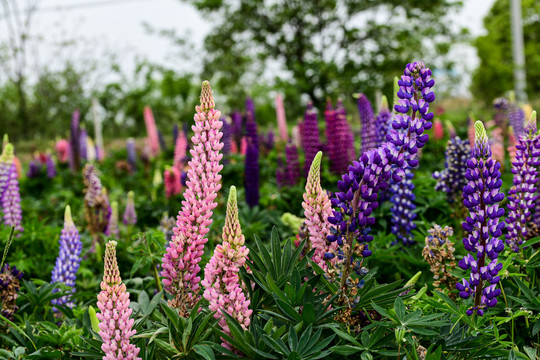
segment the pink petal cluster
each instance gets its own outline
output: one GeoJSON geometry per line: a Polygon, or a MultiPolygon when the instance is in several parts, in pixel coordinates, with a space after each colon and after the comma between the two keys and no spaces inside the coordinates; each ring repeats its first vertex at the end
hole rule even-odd
{"type": "Polygon", "coordinates": [[[174,153],[173,166],[177,168],[180,171],[182,171],[184,166],[184,160],[187,154],[187,150],[188,144],[185,132],[181,130],[179,134],[178,134],[175,146],[174,153]]]}
{"type": "Polygon", "coordinates": [[[277,120],[280,135],[280,139],[285,142],[289,141],[288,140],[288,132],[287,128],[285,112],[283,100],[283,99],[280,93],[276,97],[275,101],[277,120]]]}
{"type": "Polygon", "coordinates": [[[435,140],[439,140],[443,139],[444,135],[444,130],[443,125],[440,119],[435,119],[433,123],[433,130],[434,138],[435,140]]]}
{"type": "Polygon", "coordinates": [[[66,163],[69,159],[69,153],[70,145],[68,140],[64,139],[59,139],[56,143],[55,147],[57,154],[58,161],[62,163],[66,163]]]}
{"type": "Polygon", "coordinates": [[[167,168],[164,172],[164,181],[166,196],[168,198],[175,195],[180,194],[182,189],[181,180],[181,175],[180,171],[177,167],[173,166],[174,167],[167,168]]]}
{"type": "Polygon", "coordinates": [[[97,305],[100,311],[96,316],[100,321],[99,327],[100,329],[99,334],[103,341],[101,348],[105,353],[103,360],[123,359],[136,360],[142,360],[138,355],[141,349],[130,343],[130,337],[137,333],[132,327],[135,319],[130,319],[133,310],[129,308],[130,301],[129,298],[129,292],[126,291],[126,286],[122,282],[118,267],[116,255],[116,241],[109,241],[106,245],[104,261],[104,276],[100,286],[102,290],[98,296],[98,300],[97,305]]]}
{"type": "MultiPolygon", "coordinates": [[[[305,192],[303,196],[304,200],[302,204],[305,216],[305,221],[308,231],[308,239],[311,245],[315,250],[312,260],[323,269],[328,268],[325,259],[325,253],[334,253],[337,249],[337,242],[329,243],[326,238],[330,233],[331,224],[326,219],[333,214],[331,202],[326,192],[322,189],[320,181],[320,168],[322,156],[322,152],[319,151],[314,158],[309,171],[305,192]]],[[[337,258],[332,258],[331,262],[337,261],[337,258]]]]}
{"type": "Polygon", "coordinates": [[[156,126],[154,117],[151,109],[149,106],[145,106],[144,111],[144,118],[148,137],[147,139],[147,143],[149,147],[151,157],[152,156],[156,156],[160,151],[159,138],[156,126]]]}
{"type": "Polygon", "coordinates": [[[204,252],[204,245],[208,241],[207,236],[212,220],[212,211],[217,205],[216,197],[221,186],[220,182],[221,178],[220,172],[223,167],[219,163],[223,156],[220,152],[224,144],[220,141],[223,134],[220,130],[222,126],[220,111],[214,109],[215,105],[211,87],[208,81],[203,81],[200,100],[201,104],[195,108],[197,112],[194,117],[195,123],[192,127],[194,134],[192,138],[193,147],[190,151],[192,157],[189,163],[186,186],[182,203],[182,209],[179,213],[176,226],[173,230],[174,234],[162,260],[162,269],[161,273],[165,290],[173,295],[173,299],[169,301],[169,305],[178,309],[182,316],[186,315],[199,299],[200,278],[198,274],[200,270],[199,263],[204,252]]]}
{"type": "MultiPolygon", "coordinates": [[[[238,218],[238,212],[236,194],[236,188],[232,186],[229,193],[225,223],[222,236],[223,243],[216,246],[213,256],[205,267],[205,279],[201,282],[205,289],[203,297],[210,302],[209,309],[216,312],[214,316],[218,321],[224,332],[230,333],[223,312],[227,313],[237,320],[244,329],[249,328],[252,311],[249,307],[250,301],[246,299],[239,277],[239,270],[245,264],[249,251],[244,244],[244,238],[238,218]]],[[[230,348],[227,343],[222,344],[230,348]]]]}

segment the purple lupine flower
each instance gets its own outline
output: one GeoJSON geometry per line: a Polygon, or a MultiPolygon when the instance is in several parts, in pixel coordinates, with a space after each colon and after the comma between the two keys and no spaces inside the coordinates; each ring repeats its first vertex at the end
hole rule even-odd
{"type": "Polygon", "coordinates": [[[172,132],[172,147],[174,148],[176,145],[177,138],[179,134],[179,128],[178,124],[174,124],[172,132]]]}
{"type": "Polygon", "coordinates": [[[73,171],[78,171],[80,164],[80,113],[77,108],[72,115],[70,131],[71,131],[70,138],[70,155],[69,159],[70,167],[73,171]]]}
{"type": "Polygon", "coordinates": [[[376,147],[377,135],[377,130],[374,116],[371,104],[369,100],[365,94],[360,94],[357,101],[357,105],[361,121],[362,126],[361,131],[361,150],[360,155],[376,147]]]}
{"type": "Polygon", "coordinates": [[[537,196],[538,168],[540,164],[540,136],[537,131],[536,116],[536,112],[533,112],[525,128],[525,133],[520,136],[516,145],[516,157],[511,170],[514,175],[513,181],[513,185],[508,194],[508,216],[506,220],[508,233],[506,235],[506,242],[514,252],[519,252],[520,247],[528,235],[527,222],[531,215],[531,211],[534,207],[537,196]]]}
{"type": "Polygon", "coordinates": [[[391,230],[396,237],[392,244],[395,245],[401,241],[404,245],[409,246],[414,244],[415,242],[412,235],[412,230],[416,229],[416,225],[413,221],[417,215],[414,211],[416,207],[414,203],[415,198],[414,189],[414,185],[412,181],[414,174],[408,166],[405,170],[405,178],[401,181],[397,183],[391,182],[389,188],[391,196],[390,200],[392,203],[391,211],[392,215],[391,222],[392,223],[391,230]]]}
{"type": "Polygon", "coordinates": [[[517,104],[513,103],[509,103],[509,104],[506,110],[509,124],[513,128],[515,136],[519,138],[519,136],[525,133],[524,127],[525,119],[525,113],[517,104]]]}
{"type": "Polygon", "coordinates": [[[10,227],[14,226],[16,231],[24,232],[24,229],[21,224],[22,220],[21,202],[17,174],[16,165],[12,163],[7,179],[7,184],[1,198],[2,205],[3,219],[4,224],[10,227]]]}
{"type": "Polygon", "coordinates": [[[351,140],[350,136],[352,133],[348,124],[344,107],[340,99],[338,102],[336,109],[334,111],[330,102],[327,103],[327,107],[325,111],[325,116],[327,128],[327,137],[330,166],[331,171],[336,174],[340,174],[346,171],[352,153],[354,153],[354,147],[351,148],[351,140]]]}
{"type": "Polygon", "coordinates": [[[160,129],[157,131],[158,135],[158,139],[161,150],[162,151],[166,151],[167,149],[167,147],[164,139],[163,134],[160,129]]]}
{"type": "Polygon", "coordinates": [[[375,122],[376,134],[376,146],[381,146],[386,140],[386,136],[391,128],[392,120],[392,115],[389,109],[388,105],[388,101],[386,97],[387,96],[383,96],[380,108],[375,122]]]}
{"type": "Polygon", "coordinates": [[[79,140],[80,149],[79,150],[80,158],[83,160],[88,160],[87,149],[87,139],[88,135],[86,129],[81,127],[80,131],[79,140]]]}
{"type": "MultiPolygon", "coordinates": [[[[71,287],[73,294],[75,291],[75,284],[76,276],[81,260],[81,256],[82,244],[79,233],[72,219],[71,215],[70,206],[67,206],[65,210],[65,217],[64,226],[59,241],[60,246],[59,250],[59,254],[56,260],[55,267],[52,272],[52,278],[51,282],[61,282],[70,287],[71,287]]],[[[51,301],[53,305],[66,305],[70,307],[75,306],[71,299],[71,295],[67,295],[51,301]]]]}
{"type": "Polygon", "coordinates": [[[281,157],[278,157],[277,161],[276,176],[276,183],[279,188],[283,187],[285,184],[285,175],[286,169],[283,161],[281,157]]]}
{"type": "Polygon", "coordinates": [[[462,224],[463,229],[469,234],[463,240],[465,249],[470,252],[457,264],[464,270],[472,269],[469,280],[463,279],[462,283],[456,284],[460,297],[465,299],[474,294],[474,305],[466,311],[469,316],[475,312],[482,317],[484,307],[493,307],[498,303],[496,298],[502,290],[494,288],[501,278],[497,275],[502,268],[502,263],[497,262],[498,254],[504,250],[504,244],[500,239],[505,223],[499,220],[504,214],[504,209],[500,208],[498,203],[504,199],[504,195],[500,190],[502,184],[500,168],[500,163],[493,159],[487,136],[482,122],[478,121],[475,124],[475,144],[472,154],[472,158],[468,160],[466,176],[468,183],[463,189],[463,203],[469,211],[469,215],[462,224]]]}
{"type": "Polygon", "coordinates": [[[126,225],[135,225],[137,222],[137,215],[135,210],[134,193],[133,191],[129,191],[125,210],[123,216],[123,224],[126,225]]]}
{"type": "Polygon", "coordinates": [[[56,166],[50,154],[48,154],[46,158],[46,165],[47,173],[47,177],[51,179],[55,177],[57,173],[56,168],[56,166]]]}
{"type": "Polygon", "coordinates": [[[2,305],[1,315],[12,321],[14,320],[14,316],[19,307],[15,304],[18,297],[18,293],[20,286],[20,281],[24,274],[16,268],[16,266],[11,267],[7,262],[0,270],[0,301],[2,305]]]}
{"type": "Polygon", "coordinates": [[[465,141],[456,136],[448,140],[447,147],[445,153],[445,168],[442,172],[437,171],[433,173],[433,177],[437,180],[435,190],[445,192],[449,201],[453,202],[461,198],[462,189],[466,185],[467,181],[465,175],[467,168],[467,162],[471,155],[471,149],[468,140],[465,141]]]}
{"type": "Polygon", "coordinates": [[[259,201],[259,145],[257,131],[257,125],[254,120],[252,113],[248,111],[248,120],[246,123],[246,137],[247,145],[245,161],[245,182],[246,202],[251,207],[258,205],[259,201]]]}
{"type": "Polygon", "coordinates": [[[114,237],[118,236],[119,232],[118,223],[118,202],[114,200],[111,204],[111,213],[105,234],[108,236],[114,237]]]}
{"type": "Polygon", "coordinates": [[[305,157],[304,164],[304,173],[306,177],[308,175],[313,160],[320,148],[319,130],[318,126],[317,115],[316,111],[313,108],[312,102],[309,102],[305,113],[302,131],[302,137],[303,141],[302,143],[304,150],[305,157]]]}
{"type": "Polygon", "coordinates": [[[248,97],[247,96],[245,105],[246,107],[246,115],[249,120],[249,114],[251,114],[251,117],[253,121],[256,121],[255,116],[255,106],[252,98],[248,97]]]}
{"type": "MultiPolygon", "coordinates": [[[[232,131],[231,126],[225,117],[222,117],[221,120],[223,124],[222,128],[222,132],[223,134],[221,141],[222,141],[224,145],[221,151],[224,155],[224,157],[229,154],[230,154],[231,150],[231,140],[232,136],[231,129],[232,131]]],[[[226,164],[228,159],[224,159],[222,164],[226,164]]]]}
{"type": "Polygon", "coordinates": [[[131,172],[135,172],[137,167],[136,162],[137,164],[137,159],[135,141],[133,138],[128,138],[126,143],[127,153],[127,159],[131,169],[131,172]]]}
{"type": "Polygon", "coordinates": [[[265,136],[263,133],[262,138],[262,144],[264,148],[266,151],[267,152],[271,151],[274,147],[275,141],[275,135],[273,130],[271,128],[266,134],[265,136]]]}
{"type": "Polygon", "coordinates": [[[433,113],[429,112],[429,104],[436,99],[431,89],[434,84],[430,71],[421,61],[407,65],[399,83],[400,88],[397,94],[400,99],[394,110],[400,113],[395,116],[386,142],[380,147],[368,151],[350,166],[348,171],[337,184],[338,189],[331,201],[334,208],[332,216],[328,217],[328,221],[332,224],[331,233],[326,239],[330,242],[336,242],[340,247],[336,254],[325,254],[330,259],[337,255],[342,265],[340,290],[347,292],[350,271],[354,270],[360,276],[368,271],[362,266],[363,259],[371,255],[368,244],[373,240],[370,227],[376,222],[371,213],[378,207],[377,196],[380,189],[386,189],[391,178],[397,184],[406,177],[405,169],[407,166],[412,168],[418,165],[416,157],[419,148],[424,146],[429,137],[424,131],[431,129],[433,113]],[[411,116],[407,115],[411,109],[411,116]]]}
{"type": "Polygon", "coordinates": [[[508,124],[507,118],[507,114],[506,112],[509,105],[509,103],[507,99],[503,97],[499,97],[501,98],[496,98],[493,102],[493,106],[495,110],[495,114],[493,119],[495,123],[496,127],[506,127],[508,124]]]}
{"type": "Polygon", "coordinates": [[[286,154],[286,166],[284,176],[284,182],[283,180],[284,185],[289,185],[291,186],[297,184],[300,178],[300,167],[298,157],[298,152],[296,147],[291,141],[287,145],[285,150],[286,154]]]}
{"type": "Polygon", "coordinates": [[[29,168],[27,173],[27,177],[30,178],[35,178],[39,176],[41,171],[42,167],[41,163],[37,160],[34,159],[29,162],[29,168]]]}
{"type": "Polygon", "coordinates": [[[238,150],[239,148],[240,150],[242,135],[243,137],[243,131],[242,116],[240,112],[238,111],[234,111],[231,115],[232,122],[231,127],[232,138],[235,142],[238,150]]]}

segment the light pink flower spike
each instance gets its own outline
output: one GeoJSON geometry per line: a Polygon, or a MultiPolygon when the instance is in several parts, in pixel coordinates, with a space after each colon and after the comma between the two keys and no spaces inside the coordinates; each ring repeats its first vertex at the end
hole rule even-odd
{"type": "Polygon", "coordinates": [[[277,119],[280,136],[281,140],[285,142],[289,141],[288,140],[288,132],[287,128],[285,111],[284,106],[283,99],[280,93],[276,97],[275,102],[277,119]]]}
{"type": "Polygon", "coordinates": [[[103,360],[116,359],[143,360],[138,355],[141,349],[130,343],[129,339],[137,332],[132,327],[135,319],[130,319],[133,310],[129,308],[130,301],[129,298],[129,292],[126,291],[126,286],[122,282],[119,271],[116,256],[116,241],[109,241],[106,245],[104,261],[104,276],[100,286],[102,290],[98,296],[98,300],[97,305],[100,311],[96,315],[100,322],[99,327],[100,329],[99,334],[103,341],[101,348],[105,353],[103,360]]]}
{"type": "Polygon", "coordinates": [[[148,138],[148,145],[150,148],[150,152],[152,156],[156,156],[160,151],[159,139],[157,130],[154,117],[151,109],[149,106],[145,106],[144,111],[144,117],[148,138]]]}
{"type": "Polygon", "coordinates": [[[162,260],[162,269],[161,273],[165,290],[173,295],[173,299],[169,301],[169,305],[178,309],[182,316],[186,316],[199,299],[200,278],[198,274],[200,270],[199,263],[204,252],[204,245],[208,240],[206,235],[212,222],[212,211],[217,205],[216,196],[221,187],[220,181],[222,176],[218,173],[224,168],[219,163],[223,156],[219,151],[223,148],[220,115],[220,111],[215,110],[212,90],[208,81],[203,81],[200,100],[201,104],[195,108],[197,112],[194,117],[195,123],[192,127],[194,134],[192,138],[193,147],[190,151],[192,157],[189,163],[187,186],[182,203],[182,209],[179,213],[176,226],[173,230],[174,234],[162,260]]]}
{"type": "MultiPolygon", "coordinates": [[[[237,320],[246,331],[249,326],[252,312],[249,308],[250,302],[246,297],[241,285],[238,273],[240,269],[245,264],[249,251],[244,244],[244,238],[238,218],[238,212],[236,194],[236,188],[232,186],[229,193],[225,222],[222,235],[223,243],[217,246],[212,257],[205,267],[205,277],[201,284],[205,287],[203,297],[210,302],[209,309],[216,312],[214,316],[218,321],[224,332],[230,334],[223,312],[227,313],[237,320]]],[[[231,345],[225,342],[221,345],[232,350],[231,345]]]]}
{"type": "MultiPolygon", "coordinates": [[[[306,223],[308,230],[308,239],[315,251],[312,260],[323,269],[327,269],[324,255],[328,252],[333,254],[337,249],[337,243],[335,242],[328,245],[327,236],[330,235],[330,224],[327,220],[328,216],[332,216],[332,209],[331,202],[326,192],[322,188],[320,182],[320,168],[322,152],[318,152],[312,162],[308,176],[305,192],[303,196],[304,200],[302,204],[305,213],[306,223]]],[[[330,261],[335,262],[337,258],[335,258],[330,261]]]]}

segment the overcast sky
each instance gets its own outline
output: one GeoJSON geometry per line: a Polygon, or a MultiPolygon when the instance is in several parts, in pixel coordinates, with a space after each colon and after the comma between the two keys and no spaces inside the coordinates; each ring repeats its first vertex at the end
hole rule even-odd
{"type": "MultiPolygon", "coordinates": [[[[158,63],[172,66],[177,69],[182,66],[180,61],[171,61],[172,49],[169,41],[156,35],[150,35],[145,31],[143,23],[147,23],[155,28],[175,29],[180,34],[191,30],[193,43],[201,43],[213,23],[204,20],[192,6],[180,0],[40,0],[39,10],[33,24],[32,33],[43,37],[42,45],[39,50],[39,62],[48,62],[53,55],[47,45],[53,39],[61,38],[62,32],[90,40],[91,48],[102,48],[115,49],[120,55],[120,62],[123,68],[130,70],[137,55],[158,63]]],[[[480,35],[483,31],[482,20],[495,0],[465,0],[463,9],[455,18],[456,23],[468,27],[473,35],[480,35]]],[[[472,68],[478,63],[474,49],[469,49],[459,49],[461,62],[472,68]]],[[[0,14],[0,39],[5,37],[5,21],[0,14]]],[[[15,0],[22,4],[24,1],[15,0]]]]}

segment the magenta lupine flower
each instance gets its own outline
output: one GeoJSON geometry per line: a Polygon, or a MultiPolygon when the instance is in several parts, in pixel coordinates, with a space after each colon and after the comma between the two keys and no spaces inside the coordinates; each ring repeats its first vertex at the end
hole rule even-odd
{"type": "Polygon", "coordinates": [[[70,150],[70,142],[64,139],[59,139],[56,143],[55,147],[57,155],[58,161],[62,163],[68,162],[69,158],[70,150]]]}
{"type": "Polygon", "coordinates": [[[527,222],[531,216],[531,211],[535,206],[535,201],[537,197],[538,167],[540,164],[540,137],[537,131],[536,116],[536,112],[533,112],[526,126],[523,134],[519,136],[518,142],[516,145],[516,157],[511,170],[514,175],[512,188],[509,190],[508,197],[509,200],[508,207],[509,212],[506,220],[508,233],[506,235],[506,242],[514,252],[519,252],[520,246],[527,237],[527,222]]]}
{"type": "Polygon", "coordinates": [[[173,295],[173,299],[169,301],[169,305],[180,310],[181,315],[185,316],[198,300],[200,278],[198,274],[200,270],[199,263],[204,252],[204,245],[208,241],[207,236],[212,220],[212,211],[217,205],[216,197],[221,186],[220,182],[221,178],[220,172],[223,166],[219,163],[223,156],[220,152],[223,146],[221,139],[222,135],[221,130],[220,111],[214,109],[215,105],[211,87],[209,81],[203,81],[200,100],[201,104],[195,108],[197,112],[194,117],[195,123],[192,127],[194,134],[192,138],[193,147],[190,151],[192,157],[189,164],[187,187],[184,193],[185,199],[182,203],[182,209],[178,215],[177,226],[173,229],[174,235],[168,246],[162,261],[162,269],[161,273],[165,290],[173,295]]]}
{"type": "Polygon", "coordinates": [[[287,142],[288,140],[288,133],[286,121],[285,111],[284,107],[283,98],[281,94],[277,94],[275,101],[277,120],[280,137],[280,140],[283,141],[287,142]]]}
{"type": "Polygon", "coordinates": [[[176,195],[181,193],[182,186],[181,181],[181,173],[178,168],[173,166],[174,167],[168,167],[164,172],[164,183],[165,187],[166,199],[176,195]]]}
{"type": "MultiPolygon", "coordinates": [[[[330,233],[331,224],[327,220],[328,217],[333,215],[331,202],[326,191],[322,189],[320,181],[320,169],[322,156],[322,152],[319,151],[314,158],[310,168],[305,189],[302,206],[304,209],[305,223],[308,230],[308,239],[315,251],[312,258],[314,262],[322,268],[326,270],[325,253],[334,253],[337,249],[337,242],[331,243],[327,241],[327,237],[330,233]]],[[[330,260],[333,264],[338,258],[330,260]]]]}
{"type": "Polygon", "coordinates": [[[147,133],[148,138],[147,139],[148,145],[150,149],[150,155],[155,156],[160,153],[160,149],[159,138],[156,126],[154,117],[151,109],[149,106],[145,106],[144,111],[144,117],[147,133]]]}
{"type": "Polygon", "coordinates": [[[362,126],[361,131],[361,155],[367,151],[372,149],[376,147],[377,132],[374,114],[369,100],[365,94],[361,94],[358,98],[357,103],[359,113],[362,126]]]}
{"type": "MultiPolygon", "coordinates": [[[[250,301],[246,299],[239,277],[239,271],[245,264],[249,251],[244,244],[244,238],[238,218],[238,212],[236,194],[236,188],[232,186],[229,192],[225,222],[222,235],[223,243],[217,245],[212,257],[205,267],[205,278],[201,283],[205,289],[203,297],[210,302],[209,309],[216,312],[214,316],[218,321],[224,332],[231,334],[222,312],[227,313],[237,320],[245,331],[249,326],[252,312],[249,308],[250,301]]],[[[224,343],[223,345],[231,349],[230,344],[224,343]]]]}
{"type": "Polygon", "coordinates": [[[283,184],[291,186],[297,184],[300,178],[300,167],[298,157],[298,151],[295,145],[290,142],[286,145],[285,151],[286,153],[286,164],[283,184]]]}
{"type": "Polygon", "coordinates": [[[5,225],[10,227],[15,226],[15,230],[23,232],[24,230],[21,224],[22,220],[21,202],[19,190],[19,186],[16,167],[14,163],[12,163],[7,179],[7,184],[1,198],[2,203],[3,219],[5,225]]]}
{"type": "MultiPolygon", "coordinates": [[[[56,263],[52,273],[52,282],[61,282],[72,288],[72,292],[75,292],[75,284],[76,276],[81,260],[80,254],[82,249],[82,244],[79,233],[72,219],[71,214],[70,206],[67,206],[65,210],[65,216],[64,227],[61,233],[59,244],[60,242],[59,254],[56,259],[56,263]]],[[[67,295],[51,301],[53,305],[66,305],[70,307],[74,306],[70,295],[67,295]]]]}
{"type": "Polygon", "coordinates": [[[330,168],[333,173],[340,174],[346,171],[350,160],[355,156],[354,151],[354,146],[351,142],[352,138],[351,136],[352,132],[346,118],[346,113],[341,100],[338,100],[337,108],[334,111],[330,102],[328,102],[327,107],[325,111],[325,115],[327,127],[327,144],[330,162],[330,168]]]}
{"type": "Polygon", "coordinates": [[[111,204],[111,213],[110,217],[105,234],[108,236],[114,237],[118,236],[119,232],[118,223],[119,219],[118,214],[118,202],[114,200],[111,204]]]}
{"type": "Polygon", "coordinates": [[[109,241],[106,245],[106,249],[104,259],[104,275],[101,284],[101,291],[98,297],[97,305],[100,311],[96,315],[100,322],[99,327],[100,329],[99,334],[103,342],[101,346],[102,351],[105,353],[104,360],[120,359],[141,360],[138,356],[140,349],[134,345],[130,343],[130,339],[137,331],[133,329],[134,319],[130,319],[133,310],[129,306],[130,302],[129,297],[130,293],[126,291],[126,286],[122,283],[116,257],[116,241],[109,241]]]}
{"type": "Polygon", "coordinates": [[[321,144],[320,144],[318,123],[317,118],[317,113],[313,108],[313,104],[309,102],[305,113],[304,118],[302,130],[302,137],[303,141],[302,143],[304,150],[305,157],[304,164],[304,174],[307,176],[310,170],[311,164],[313,160],[320,148],[321,144]]]}
{"type": "Polygon", "coordinates": [[[123,214],[123,224],[126,225],[135,225],[137,222],[137,215],[135,210],[134,193],[133,191],[129,191],[128,194],[125,210],[123,214]]]}
{"type": "Polygon", "coordinates": [[[375,122],[376,132],[376,146],[380,146],[386,141],[386,137],[389,132],[391,128],[392,119],[392,115],[389,109],[387,97],[383,95],[380,108],[375,122]]]}
{"type": "Polygon", "coordinates": [[[502,263],[497,262],[498,254],[504,250],[504,243],[499,239],[505,223],[499,220],[504,214],[504,209],[499,207],[499,203],[504,199],[504,194],[499,190],[502,184],[500,168],[500,163],[493,159],[487,136],[482,122],[478,121],[474,124],[476,130],[475,143],[471,158],[467,163],[466,177],[469,183],[463,188],[463,203],[469,211],[469,215],[462,224],[463,229],[468,233],[463,242],[465,249],[470,252],[457,264],[464,270],[471,269],[469,280],[463,279],[461,283],[456,284],[460,297],[464,299],[474,296],[474,305],[466,311],[469,316],[475,312],[481,317],[484,312],[484,307],[494,307],[497,303],[497,296],[501,293],[501,289],[495,289],[496,285],[500,280],[499,272],[502,268],[502,263]]]}

